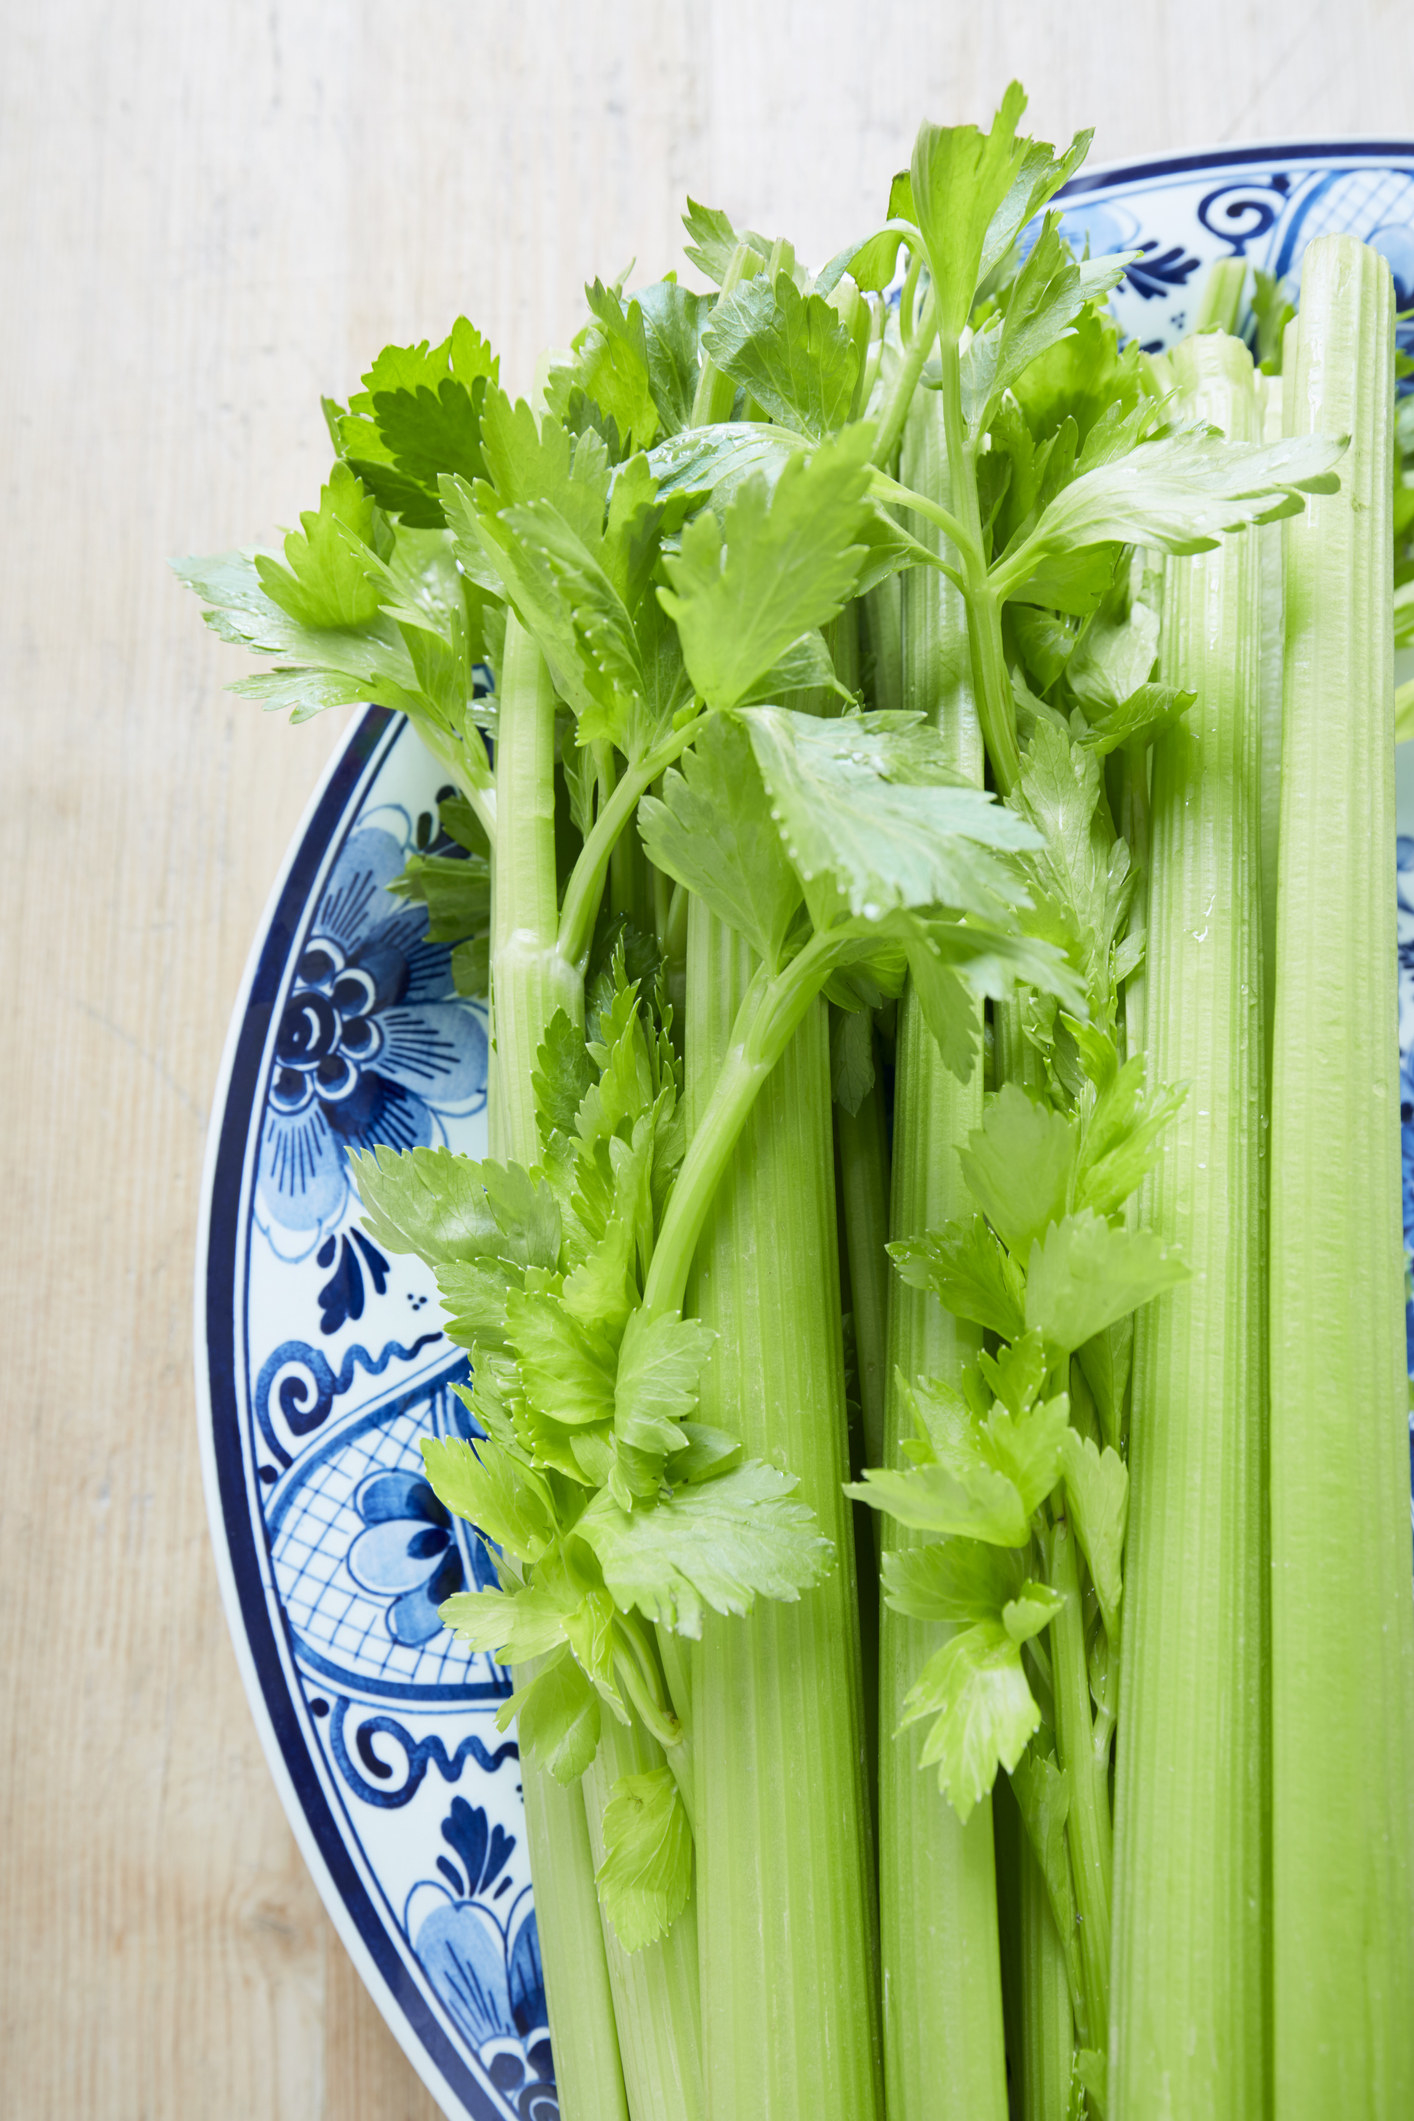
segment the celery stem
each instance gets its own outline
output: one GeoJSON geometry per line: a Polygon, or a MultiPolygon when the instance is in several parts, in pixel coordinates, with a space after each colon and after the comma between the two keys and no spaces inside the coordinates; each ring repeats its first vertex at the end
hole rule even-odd
{"type": "Polygon", "coordinates": [[[1349,237],[1317,237],[1304,253],[1295,363],[1283,367],[1287,434],[1351,434],[1338,495],[1314,497],[1285,527],[1285,658],[1271,1167],[1271,1384],[1274,2040],[1277,2121],[1344,2115],[1388,2121],[1414,2113],[1414,1610],[1411,1594],[1408,1426],[1400,1192],[1392,650],[1392,285],[1386,260],[1349,237]]]}
{"type": "Polygon", "coordinates": [[[1051,1537],[1050,1583],[1066,1602],[1052,1624],[1057,1750],[1071,1786],[1068,1826],[1080,1930],[1082,1980],[1091,2042],[1104,2053],[1106,2047],[1110,1989],[1112,1841],[1107,1774],[1095,1755],[1085,1645],[1085,1630],[1074,1536],[1063,1517],[1055,1523],[1051,1537]]]}

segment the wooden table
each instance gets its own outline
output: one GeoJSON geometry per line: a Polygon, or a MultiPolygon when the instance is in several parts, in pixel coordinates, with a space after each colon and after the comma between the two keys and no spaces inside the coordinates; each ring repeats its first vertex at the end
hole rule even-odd
{"type": "Polygon", "coordinates": [[[921,116],[986,118],[1012,72],[1031,84],[1035,128],[1054,138],[1094,122],[1099,157],[1305,132],[1414,132],[1414,38],[1406,0],[871,0],[578,0],[401,0],[10,3],[0,60],[4,390],[0,959],[13,1029],[4,1041],[0,1302],[4,1353],[0,1590],[6,1658],[0,1940],[0,2107],[25,2121],[428,2121],[435,2110],[360,1989],[297,1854],[260,1755],[219,1608],[199,1485],[192,1385],[191,1272],[203,1138],[222,1039],[245,953],[297,814],[340,732],[333,718],[293,731],[223,692],[241,660],[207,635],[162,560],[264,537],[313,501],[328,458],[318,394],[344,395],[384,340],[439,334],[465,309],[493,336],[512,384],[527,387],[537,351],[573,331],[584,277],[669,266],[687,189],[822,257],[869,224],[921,116]]]}

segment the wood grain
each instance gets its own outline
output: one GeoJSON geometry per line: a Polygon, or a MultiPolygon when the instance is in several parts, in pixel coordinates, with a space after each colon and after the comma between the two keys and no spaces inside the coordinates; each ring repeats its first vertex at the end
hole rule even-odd
{"type": "Polygon", "coordinates": [[[6,2113],[48,2121],[427,2121],[435,2112],[344,1960],[285,1827],[237,1681],[209,1562],[192,1406],[190,1282],[203,1136],[226,1020],[272,875],[338,728],[286,729],[220,690],[236,670],[162,567],[163,556],[261,537],[312,499],[327,458],[317,395],[345,392],[383,340],[438,332],[463,308],[491,333],[523,388],[540,347],[569,336],[586,275],[669,265],[688,188],[824,255],[868,224],[920,116],[985,116],[1011,72],[1028,79],[1039,130],[1096,122],[1100,156],[1325,130],[1406,133],[1414,127],[1414,47],[1405,0],[1189,0],[992,0],[751,0],[540,0],[519,8],[477,0],[272,0],[5,3],[0,71],[0,353],[4,381],[0,992],[4,996],[0,1322],[4,1351],[0,1598],[7,1677],[0,1756],[0,2076],[6,2113]]]}

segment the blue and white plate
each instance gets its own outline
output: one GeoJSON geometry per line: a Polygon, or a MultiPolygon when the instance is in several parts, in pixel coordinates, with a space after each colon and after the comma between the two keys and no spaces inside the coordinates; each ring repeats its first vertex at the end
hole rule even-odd
{"type": "MultiPolygon", "coordinates": [[[[387,892],[407,853],[433,830],[439,774],[402,718],[374,708],[355,727],[309,808],[255,945],[228,1041],[208,1154],[197,1290],[198,1388],[207,1497],[225,1602],[249,1698],[285,1808],[327,1908],[387,2021],[445,2114],[490,2121],[558,2121],[515,1746],[495,1728],[508,1676],[440,1630],[435,1607],[454,1589],[487,1579],[479,1544],[445,1514],[420,1475],[419,1436],[459,1429],[465,1358],[444,1339],[433,1279],[417,1260],[386,1256],[361,1230],[344,1157],[348,1146],[441,1142],[485,1153],[486,1012],[454,994],[447,950],[425,941],[425,911],[387,892]]],[[[1233,254],[1297,283],[1302,247],[1315,234],[1350,230],[1390,259],[1403,309],[1414,299],[1414,143],[1349,142],[1230,150],[1086,172],[1065,193],[1065,232],[1093,252],[1138,251],[1114,300],[1124,330],[1156,348],[1183,334],[1207,265],[1233,254]]],[[[1414,836],[1400,841],[1401,981],[1407,1231],[1414,1224],[1414,836]]],[[[1400,821],[1414,835],[1414,801],[1400,821]]]]}

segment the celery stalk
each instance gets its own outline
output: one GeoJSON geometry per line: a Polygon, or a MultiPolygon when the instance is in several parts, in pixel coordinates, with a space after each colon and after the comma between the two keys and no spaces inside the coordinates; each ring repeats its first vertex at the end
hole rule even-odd
{"type": "MultiPolygon", "coordinates": [[[[1259,529],[1262,626],[1258,689],[1261,732],[1261,863],[1264,1019],[1266,1028],[1267,1087],[1270,1091],[1276,970],[1276,947],[1280,805],[1284,607],[1283,584],[1283,526],[1278,522],[1259,529]]],[[[1282,379],[1278,376],[1259,379],[1263,441],[1277,442],[1282,436],[1282,379]]]]}
{"type": "MultiPolygon", "coordinates": [[[[700,2026],[700,1990],[696,1908],[691,1899],[663,1939],[631,1953],[622,1949],[606,1917],[603,1936],[629,2108],[635,2121],[657,2121],[670,2114],[674,2121],[698,2121],[703,2111],[700,2026]]],[[[583,1777],[584,1804],[595,1866],[603,1862],[602,1817],[617,1779],[663,1766],[663,1748],[636,1723],[627,1728],[605,1714],[597,1755],[583,1777]]]]}
{"type": "MultiPolygon", "coordinates": [[[[1261,1933],[1266,1881],[1261,1683],[1264,1627],[1263,1446],[1262,980],[1260,910],[1259,544],[1250,535],[1168,564],[1160,661],[1162,681],[1197,693],[1197,704],[1157,742],[1153,769],[1146,1007],[1150,1079],[1190,1085],[1144,1195],[1144,1220],[1183,1250],[1193,1277],[1142,1309],[1136,1322],[1117,1790],[1110,2102],[1120,2121],[1184,2114],[1248,2120],[1266,2111],[1266,2017],[1261,1933]]],[[[1260,439],[1250,356],[1238,340],[1211,333],[1184,342],[1172,357],[1186,416],[1213,421],[1231,441],[1260,439]]]]}
{"type": "Polygon", "coordinates": [[[1008,2052],[1013,2082],[1013,2109],[1018,2121],[1057,2121],[1067,2110],[1075,2039],[1069,1981],[1064,1953],[1041,1872],[1008,1779],[1001,1776],[994,1798],[999,1902],[1003,1930],[1008,2052]]]}
{"type": "Polygon", "coordinates": [[[1350,433],[1338,495],[1314,499],[1287,527],[1284,721],[1272,1123],[1272,1606],[1274,2045],[1277,2121],[1344,2114],[1385,2121],[1414,2112],[1414,1611],[1411,1601],[1408,1435],[1399,1172],[1391,576],[1392,286],[1385,260],[1349,237],[1318,238],[1305,253],[1295,362],[1284,375],[1286,433],[1350,433]]]}
{"type": "MultiPolygon", "coordinates": [[[[555,950],[559,919],[554,848],[554,690],[542,657],[512,613],[507,612],[495,777],[499,820],[493,887],[492,1004],[495,1038],[489,1114],[492,1154],[531,1165],[539,1159],[532,1077],[535,1055],[553,1012],[561,1005],[582,1020],[583,988],[555,950]]],[[[527,1836],[561,2110],[566,2121],[629,2121],[583,1794],[577,1786],[563,1786],[525,1755],[521,1761],[527,1836]]]]}
{"type": "MultiPolygon", "coordinates": [[[[886,1607],[880,1618],[880,1888],[887,2099],[893,2121],[1005,2121],[1007,2102],[991,1803],[979,1803],[964,1826],[940,1792],[935,1774],[920,1767],[925,1727],[915,1723],[896,1738],[903,1700],[920,1668],[945,1638],[943,1626],[907,1618],[886,1607]]],[[[969,1211],[955,1148],[982,1119],[981,1061],[964,1087],[947,1071],[913,994],[905,992],[899,1016],[891,1219],[895,1239],[915,1238],[969,1211]]],[[[904,581],[904,703],[925,709],[954,744],[957,770],[981,781],[982,745],[972,698],[967,623],[960,593],[938,573],[914,571],[904,581]]],[[[895,1279],[892,1289],[884,1464],[899,1465],[902,1411],[895,1376],[956,1378],[978,1347],[977,1331],[946,1313],[933,1295],[895,1279]]],[[[936,397],[916,401],[905,432],[906,477],[924,494],[947,493],[946,453],[936,397]]],[[[885,1545],[898,1548],[918,1536],[886,1516],[885,1545]]]]}
{"type": "MultiPolygon", "coordinates": [[[[842,1487],[847,1474],[825,1007],[815,1001],[759,1094],[719,1189],[697,1254],[692,1307],[720,1335],[701,1387],[702,1418],[740,1437],[747,1457],[769,1457],[790,1468],[839,1556],[833,1575],[796,1604],[760,1603],[742,1619],[708,1618],[692,1672],[692,1700],[706,2110],[713,2121],[773,2121],[784,2114],[816,2121],[868,2121],[880,2111],[873,1880],[868,1842],[852,1521],[842,1487]]],[[[700,1125],[751,971],[749,950],[695,898],[689,913],[687,1088],[690,1131],[700,1125]]]]}
{"type": "Polygon", "coordinates": [[[884,1395],[887,1370],[887,1316],[890,1274],[886,1245],[889,1232],[889,1150],[882,1092],[877,1081],[854,1114],[837,1107],[837,1124],[844,1233],[851,1289],[865,1465],[882,1464],[884,1395]]]}

